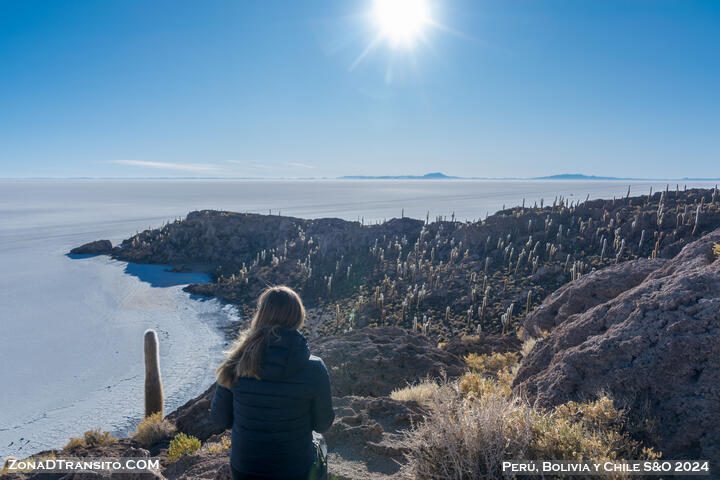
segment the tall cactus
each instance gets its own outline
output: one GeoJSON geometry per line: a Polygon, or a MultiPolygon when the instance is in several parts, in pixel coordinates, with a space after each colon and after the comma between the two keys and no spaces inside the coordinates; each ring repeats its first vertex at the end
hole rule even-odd
{"type": "Polygon", "coordinates": [[[145,382],[145,417],[148,417],[155,413],[160,412],[162,417],[164,410],[164,398],[160,371],[159,362],[159,350],[157,333],[153,330],[149,328],[144,335],[145,382]]]}

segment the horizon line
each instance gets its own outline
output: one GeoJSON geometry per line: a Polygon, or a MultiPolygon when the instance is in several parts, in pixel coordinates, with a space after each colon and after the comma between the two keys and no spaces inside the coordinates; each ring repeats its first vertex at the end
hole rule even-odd
{"type": "Polygon", "coordinates": [[[669,181],[720,181],[720,177],[665,177],[661,178],[625,177],[600,176],[577,174],[565,174],[530,177],[475,177],[453,176],[441,174],[437,176],[430,176],[438,174],[429,174],[425,175],[351,175],[316,177],[248,177],[194,176],[140,176],[136,177],[120,176],[83,176],[53,177],[44,176],[22,177],[0,177],[0,181],[21,180],[150,180],[281,180],[412,180],[434,181],[443,180],[485,180],[508,181],[512,180],[525,181],[636,181],[648,182],[669,181]]]}

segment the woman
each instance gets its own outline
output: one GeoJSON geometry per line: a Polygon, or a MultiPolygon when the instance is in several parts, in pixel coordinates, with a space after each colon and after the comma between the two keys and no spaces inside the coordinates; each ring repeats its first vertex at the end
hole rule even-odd
{"type": "Polygon", "coordinates": [[[232,429],[231,465],[233,480],[278,479],[288,480],[317,478],[324,462],[317,443],[313,442],[313,431],[321,433],[327,430],[334,420],[328,372],[322,360],[310,354],[306,339],[298,330],[304,324],[305,310],[300,298],[291,288],[280,286],[267,288],[259,297],[257,310],[249,330],[235,345],[216,372],[218,384],[212,403],[211,416],[219,426],[232,429]]]}

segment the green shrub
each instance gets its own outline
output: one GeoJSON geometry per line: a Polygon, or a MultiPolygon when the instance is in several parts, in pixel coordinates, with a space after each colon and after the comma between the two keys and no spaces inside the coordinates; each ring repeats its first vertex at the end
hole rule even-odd
{"type": "Polygon", "coordinates": [[[184,455],[191,455],[200,449],[201,443],[199,439],[193,436],[180,433],[174,437],[170,443],[168,451],[168,460],[170,463],[174,462],[184,455]]]}

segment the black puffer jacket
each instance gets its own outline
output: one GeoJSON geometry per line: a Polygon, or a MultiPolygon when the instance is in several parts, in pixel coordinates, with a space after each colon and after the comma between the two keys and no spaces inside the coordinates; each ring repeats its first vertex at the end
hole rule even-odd
{"type": "Polygon", "coordinates": [[[331,426],[334,419],[328,372],[322,360],[310,354],[306,339],[296,330],[277,329],[277,335],[271,335],[264,353],[260,375],[261,379],[239,378],[230,390],[218,385],[212,402],[211,415],[216,423],[225,428],[232,428],[231,466],[243,474],[262,476],[273,478],[296,477],[308,472],[316,457],[311,431],[324,432],[331,426]]]}

